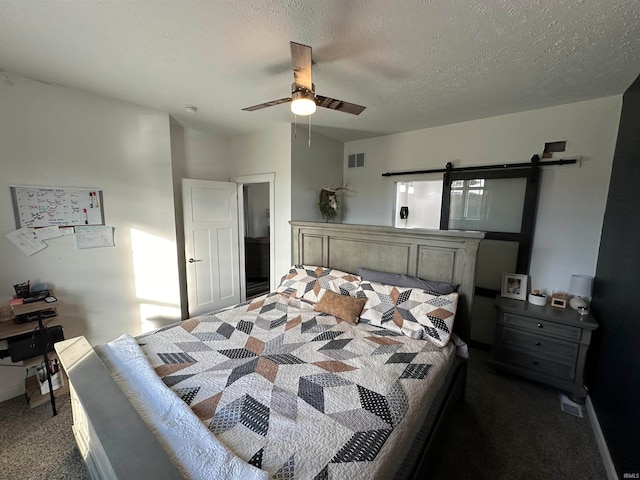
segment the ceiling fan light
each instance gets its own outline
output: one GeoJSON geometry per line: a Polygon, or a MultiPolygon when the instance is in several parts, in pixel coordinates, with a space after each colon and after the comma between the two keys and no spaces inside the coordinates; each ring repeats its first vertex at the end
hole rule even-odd
{"type": "Polygon", "coordinates": [[[316,110],[316,100],[313,92],[303,88],[300,88],[293,91],[292,94],[291,110],[295,115],[306,116],[313,114],[316,110]]]}
{"type": "Polygon", "coordinates": [[[301,98],[291,101],[291,110],[295,115],[304,116],[313,114],[316,110],[316,105],[315,101],[309,98],[301,98]]]}

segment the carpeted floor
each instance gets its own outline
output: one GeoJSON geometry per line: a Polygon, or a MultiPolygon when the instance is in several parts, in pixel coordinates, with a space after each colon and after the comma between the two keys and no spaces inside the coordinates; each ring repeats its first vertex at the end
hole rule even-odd
{"type": "Polygon", "coordinates": [[[565,413],[560,409],[560,396],[557,390],[513,376],[497,374],[489,366],[489,353],[472,348],[466,390],[466,402],[459,406],[446,436],[434,480],[456,479],[519,480],[554,480],[558,479],[603,480],[607,477],[585,407],[582,418],[565,413]]]}
{"type": "MultiPolygon", "coordinates": [[[[575,417],[561,411],[558,391],[516,377],[497,375],[488,366],[489,354],[472,348],[465,403],[460,405],[452,420],[451,428],[445,438],[433,480],[467,479],[508,480],[607,479],[588,419],[575,417]]],[[[58,415],[53,418],[49,403],[31,410],[20,397],[0,403],[0,479],[71,480],[88,478],[88,473],[76,448],[71,428],[70,397],[58,398],[58,415]]]]}
{"type": "Polygon", "coordinates": [[[69,396],[56,397],[58,415],[54,417],[49,403],[30,409],[22,396],[10,400],[0,403],[0,479],[5,480],[23,479],[28,480],[89,479],[88,472],[77,449],[71,427],[72,423],[71,404],[69,396]]]}

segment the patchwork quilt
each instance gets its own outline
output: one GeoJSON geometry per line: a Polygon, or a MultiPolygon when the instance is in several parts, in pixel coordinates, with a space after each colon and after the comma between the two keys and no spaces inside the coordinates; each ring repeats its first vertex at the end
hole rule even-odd
{"type": "Polygon", "coordinates": [[[390,478],[403,459],[414,432],[422,422],[454,356],[454,345],[438,348],[429,341],[414,339],[375,325],[356,325],[313,310],[313,305],[280,293],[272,293],[232,308],[187,320],[136,339],[158,376],[187,404],[213,435],[238,456],[250,464],[264,470],[274,479],[303,479],[390,478]]]}

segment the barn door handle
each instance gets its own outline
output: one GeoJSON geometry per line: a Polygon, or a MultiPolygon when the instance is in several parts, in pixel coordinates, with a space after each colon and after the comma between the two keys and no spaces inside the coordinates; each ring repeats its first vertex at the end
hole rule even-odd
{"type": "Polygon", "coordinates": [[[199,259],[189,258],[188,262],[191,263],[201,262],[203,260],[199,259]]]}

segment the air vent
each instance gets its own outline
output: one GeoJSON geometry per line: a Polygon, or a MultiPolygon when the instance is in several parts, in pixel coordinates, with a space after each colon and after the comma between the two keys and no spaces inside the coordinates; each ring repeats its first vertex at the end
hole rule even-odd
{"type": "Polygon", "coordinates": [[[564,394],[560,394],[561,404],[561,410],[566,413],[582,418],[583,418],[582,409],[581,405],[576,403],[571,400],[564,394]]]}
{"type": "Polygon", "coordinates": [[[348,157],[348,167],[349,169],[354,168],[364,168],[365,166],[365,153],[364,152],[362,153],[349,154],[348,157]]]}

